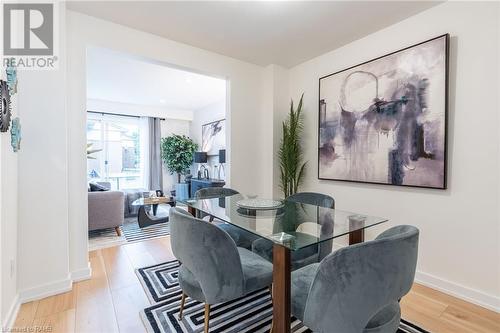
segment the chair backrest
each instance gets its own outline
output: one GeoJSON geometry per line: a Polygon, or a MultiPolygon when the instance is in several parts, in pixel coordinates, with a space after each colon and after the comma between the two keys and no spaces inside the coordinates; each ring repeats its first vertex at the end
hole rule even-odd
{"type": "Polygon", "coordinates": [[[323,332],[338,332],[349,333],[362,332],[371,318],[387,305],[397,303],[399,299],[409,292],[414,279],[418,250],[419,230],[413,226],[403,225],[391,228],[378,236],[375,240],[343,248],[329,255],[320,263],[309,292],[304,313],[304,324],[314,331],[323,332]]]}
{"type": "Polygon", "coordinates": [[[212,224],[192,216],[187,212],[178,208],[170,208],[171,244],[174,255],[194,276],[199,283],[207,303],[212,304],[228,301],[243,295],[244,287],[244,279],[240,257],[235,242],[226,232],[212,224]]]}
{"type": "Polygon", "coordinates": [[[314,205],[327,208],[335,208],[335,199],[330,196],[324,194],[311,192],[299,192],[290,196],[285,200],[291,201],[308,204],[314,205]]]}
{"type": "Polygon", "coordinates": [[[216,187],[208,187],[206,188],[202,188],[196,191],[195,196],[195,198],[199,199],[206,198],[214,198],[224,196],[229,196],[237,194],[240,194],[237,191],[230,188],[216,187]]]}
{"type": "MultiPolygon", "coordinates": [[[[285,200],[301,203],[313,205],[326,208],[335,208],[335,201],[333,197],[324,194],[312,192],[299,192],[290,196],[285,200]]],[[[321,226],[318,226],[321,235],[325,236],[333,233],[333,222],[328,214],[319,219],[321,226]]],[[[331,253],[333,248],[333,240],[328,240],[320,244],[318,248],[318,260],[321,260],[331,253]]]]}

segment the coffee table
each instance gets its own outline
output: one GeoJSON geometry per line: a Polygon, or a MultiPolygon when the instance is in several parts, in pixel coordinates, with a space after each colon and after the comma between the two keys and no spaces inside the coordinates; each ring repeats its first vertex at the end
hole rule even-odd
{"type": "Polygon", "coordinates": [[[168,222],[169,219],[168,216],[164,217],[156,217],[158,205],[163,204],[167,204],[171,206],[171,207],[175,207],[175,201],[173,198],[161,197],[155,197],[153,198],[140,198],[136,200],[131,204],[134,206],[139,206],[138,217],[138,224],[140,228],[143,228],[155,224],[168,222]]]}

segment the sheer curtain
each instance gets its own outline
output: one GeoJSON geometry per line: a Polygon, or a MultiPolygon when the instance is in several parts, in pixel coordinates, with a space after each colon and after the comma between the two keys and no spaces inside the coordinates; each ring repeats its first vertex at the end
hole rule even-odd
{"type": "Polygon", "coordinates": [[[149,179],[148,188],[151,190],[163,190],[163,184],[162,165],[160,145],[161,143],[161,118],[148,117],[148,135],[149,139],[148,162],[148,167],[145,169],[148,170],[148,181],[149,179]]]}

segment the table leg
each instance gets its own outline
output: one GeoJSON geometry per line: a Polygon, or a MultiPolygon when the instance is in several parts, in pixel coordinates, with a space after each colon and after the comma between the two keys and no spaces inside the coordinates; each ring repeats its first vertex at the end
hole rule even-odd
{"type": "Polygon", "coordinates": [[[273,248],[273,327],[272,331],[278,333],[287,333],[291,332],[291,254],[289,249],[283,246],[274,243],[273,248]]]}
{"type": "Polygon", "coordinates": [[[354,232],[349,233],[349,245],[351,245],[364,242],[364,229],[359,229],[361,230],[352,231],[354,232]]]}

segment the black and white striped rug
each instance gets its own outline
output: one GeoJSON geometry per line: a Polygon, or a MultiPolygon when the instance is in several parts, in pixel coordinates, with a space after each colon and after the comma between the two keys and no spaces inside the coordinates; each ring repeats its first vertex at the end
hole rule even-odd
{"type": "Polygon", "coordinates": [[[153,238],[165,236],[170,234],[169,222],[161,223],[150,226],[144,228],[140,228],[137,221],[137,217],[125,218],[124,224],[120,227],[122,231],[122,236],[118,236],[114,228],[110,228],[92,231],[89,231],[89,249],[90,251],[113,246],[121,245],[130,242],[135,242],[153,238]]]}
{"type": "Polygon", "coordinates": [[[123,234],[128,242],[134,242],[147,239],[152,238],[169,235],[170,231],[169,222],[161,223],[149,226],[144,228],[140,228],[137,221],[137,217],[132,218],[128,218],[121,228],[123,234]],[[133,219],[133,222],[128,220],[133,219]]]}
{"type": "MultiPolygon", "coordinates": [[[[141,316],[148,332],[153,333],[184,333],[182,332],[193,333],[203,332],[204,320],[204,305],[187,297],[182,321],[178,321],[181,293],[177,278],[179,265],[178,261],[171,261],[165,263],[135,270],[137,275],[150,301],[153,305],[141,311],[141,316]]],[[[233,301],[211,306],[210,333],[260,333],[269,332],[272,318],[272,305],[269,290],[265,288],[233,301]]],[[[430,333],[401,319],[400,327],[397,333],[430,333]]],[[[298,320],[292,317],[292,332],[297,333],[312,332],[298,320]]]]}

